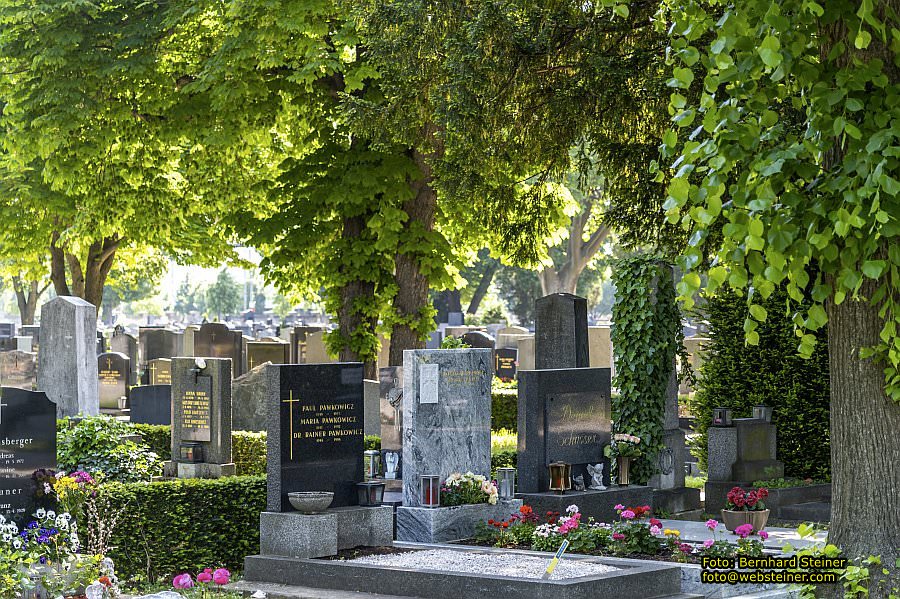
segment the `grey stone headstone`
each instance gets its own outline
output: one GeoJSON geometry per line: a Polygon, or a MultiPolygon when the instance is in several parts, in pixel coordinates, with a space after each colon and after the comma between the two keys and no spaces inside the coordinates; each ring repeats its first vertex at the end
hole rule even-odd
{"type": "Polygon", "coordinates": [[[268,397],[267,378],[266,378],[265,362],[255,366],[245,374],[235,379],[232,383],[232,390],[233,402],[232,409],[234,430],[249,431],[262,431],[267,430],[267,420],[266,413],[268,397]]]}
{"type": "Polygon", "coordinates": [[[250,370],[266,362],[277,364],[285,364],[290,363],[290,344],[279,341],[248,341],[246,344],[246,350],[247,370],[250,370]]]}
{"type": "Polygon", "coordinates": [[[16,327],[15,323],[7,322],[0,322],[0,338],[11,338],[16,336],[16,327]]]}
{"type": "Polygon", "coordinates": [[[33,391],[37,381],[37,373],[36,369],[37,359],[36,354],[27,352],[17,351],[10,351],[6,352],[0,352],[0,385],[7,387],[13,387],[33,391]]]}
{"type": "Polygon", "coordinates": [[[231,358],[234,377],[240,376],[243,372],[243,334],[239,331],[232,331],[225,325],[221,323],[204,323],[194,335],[194,357],[231,358]]]}
{"type": "Polygon", "coordinates": [[[294,326],[289,331],[290,353],[290,363],[306,363],[306,353],[308,336],[312,333],[324,330],[321,326],[294,326]]]}
{"type": "Polygon", "coordinates": [[[380,382],[372,380],[364,380],[364,431],[365,435],[373,435],[380,436],[380,382]]]}
{"type": "Polygon", "coordinates": [[[539,298],[535,303],[536,314],[535,319],[535,369],[547,369],[584,368],[589,366],[589,353],[586,299],[568,293],[558,293],[539,298]]]}
{"type": "Polygon", "coordinates": [[[170,425],[172,408],[171,401],[171,385],[143,385],[132,388],[130,394],[130,422],[135,423],[140,423],[158,425],[170,425]]]}
{"type": "Polygon", "coordinates": [[[429,339],[426,342],[426,349],[440,349],[442,341],[442,333],[438,331],[434,331],[430,333],[429,339]]]}
{"type": "Polygon", "coordinates": [[[141,357],[141,362],[145,367],[152,360],[158,358],[165,358],[169,359],[178,356],[182,356],[183,344],[183,334],[175,331],[158,327],[141,327],[139,330],[139,341],[141,357]]]}
{"type": "Polygon", "coordinates": [[[196,363],[197,358],[173,358],[172,363],[172,456],[177,462],[182,441],[194,441],[202,443],[204,463],[227,464],[232,463],[232,399],[231,360],[218,358],[204,358],[205,368],[198,369],[196,363]]]}
{"type": "Polygon", "coordinates": [[[129,358],[131,367],[131,381],[137,381],[139,363],[138,340],[133,336],[123,331],[116,330],[110,339],[110,351],[120,353],[125,355],[129,358]]]}
{"type": "Polygon", "coordinates": [[[111,409],[115,410],[119,408],[119,398],[127,396],[128,387],[132,384],[130,359],[124,354],[116,352],[101,353],[97,358],[98,374],[99,400],[101,409],[111,409]]]}
{"type": "Polygon", "coordinates": [[[379,369],[380,424],[381,446],[383,450],[401,450],[402,444],[403,394],[404,388],[402,367],[387,367],[379,369]]]}
{"type": "Polygon", "coordinates": [[[33,345],[33,341],[32,337],[28,336],[17,336],[13,339],[15,339],[16,345],[16,350],[24,352],[30,352],[34,351],[33,345]]]}
{"type": "Polygon", "coordinates": [[[495,347],[495,339],[488,334],[482,331],[471,331],[462,335],[462,341],[473,348],[484,348],[493,350],[495,347]]]}
{"type": "Polygon", "coordinates": [[[335,493],[331,508],[358,504],[356,484],[363,481],[364,419],[363,365],[359,363],[333,363],[297,365],[265,365],[267,400],[267,510],[275,512],[291,511],[287,493],[305,491],[330,491],[335,493]]]}
{"type": "Polygon", "coordinates": [[[461,312],[449,312],[447,324],[450,326],[460,326],[464,324],[464,314],[461,312]]]}
{"type": "Polygon", "coordinates": [[[147,367],[147,381],[149,385],[171,385],[172,379],[172,363],[171,359],[165,358],[157,358],[149,361],[147,367]]]}
{"type": "Polygon", "coordinates": [[[549,491],[549,472],[547,466],[553,461],[563,461],[572,464],[572,476],[583,475],[588,481],[587,464],[604,463],[604,475],[609,485],[609,462],[603,455],[603,449],[611,441],[611,377],[609,368],[579,368],[572,369],[520,371],[518,375],[518,490],[523,493],[538,493],[549,491]]]}
{"type": "Polygon", "coordinates": [[[97,366],[96,307],[80,298],[69,296],[59,296],[44,304],[41,310],[41,346],[38,367],[38,386],[57,406],[57,416],[62,417],[84,415],[99,415],[98,373],[97,366]]]}
{"type": "Polygon", "coordinates": [[[490,476],[490,433],[492,364],[490,349],[459,349],[455,350],[404,350],[403,437],[403,505],[409,507],[420,506],[418,490],[421,476],[427,474],[440,476],[442,480],[452,473],[471,471],[476,474],[490,476]]]}

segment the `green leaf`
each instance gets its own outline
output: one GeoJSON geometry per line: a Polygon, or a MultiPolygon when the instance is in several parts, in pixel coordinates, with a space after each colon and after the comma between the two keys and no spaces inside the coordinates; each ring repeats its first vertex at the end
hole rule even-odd
{"type": "Polygon", "coordinates": [[[749,305],[749,311],[751,315],[757,320],[761,322],[765,321],[767,317],[767,312],[765,308],[760,305],[756,304],[749,305]]]}
{"type": "Polygon", "coordinates": [[[630,12],[628,6],[624,4],[616,5],[613,9],[614,13],[620,17],[625,18],[629,16],[630,12]]]}
{"type": "Polygon", "coordinates": [[[774,68],[780,65],[783,59],[782,55],[780,52],[781,46],[780,41],[776,37],[769,35],[763,41],[757,49],[758,54],[766,65],[772,68],[774,68]]]}
{"type": "Polygon", "coordinates": [[[864,275],[872,279],[878,279],[885,271],[887,267],[887,262],[883,260],[871,260],[863,262],[861,269],[864,275]]]}
{"type": "Polygon", "coordinates": [[[864,49],[868,47],[871,42],[872,38],[871,34],[865,29],[860,28],[854,40],[854,44],[857,49],[864,49]]]}

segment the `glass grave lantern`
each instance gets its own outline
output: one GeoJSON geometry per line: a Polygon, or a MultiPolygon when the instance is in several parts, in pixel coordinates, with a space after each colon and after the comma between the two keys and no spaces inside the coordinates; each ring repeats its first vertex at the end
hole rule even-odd
{"type": "Polygon", "coordinates": [[[179,458],[182,463],[202,463],[203,459],[201,443],[188,441],[180,444],[179,458]]]}
{"type": "Polygon", "coordinates": [[[419,498],[421,507],[428,507],[432,508],[440,506],[440,477],[437,475],[429,475],[428,474],[420,476],[420,496],[419,498]]]}
{"type": "Polygon", "coordinates": [[[767,422],[771,422],[773,414],[773,408],[768,406],[762,405],[757,405],[753,407],[753,418],[767,422]]]}
{"type": "Polygon", "coordinates": [[[497,469],[498,494],[500,499],[513,499],[515,494],[515,489],[516,469],[509,467],[503,467],[497,469]]]}
{"type": "Polygon", "coordinates": [[[731,408],[717,407],[713,409],[712,426],[721,427],[727,427],[732,426],[732,417],[733,411],[731,408]]]}
{"type": "Polygon", "coordinates": [[[375,450],[366,450],[364,453],[364,471],[366,480],[374,479],[379,477],[381,469],[380,465],[381,459],[380,451],[375,450]]]}
{"type": "Polygon", "coordinates": [[[566,491],[571,489],[571,464],[564,462],[559,461],[550,463],[548,467],[550,478],[550,491],[558,491],[561,495],[566,491]]]}
{"type": "Polygon", "coordinates": [[[372,507],[381,506],[383,502],[385,487],[385,483],[376,481],[367,481],[365,482],[357,483],[358,501],[359,505],[363,507],[372,507]]]}

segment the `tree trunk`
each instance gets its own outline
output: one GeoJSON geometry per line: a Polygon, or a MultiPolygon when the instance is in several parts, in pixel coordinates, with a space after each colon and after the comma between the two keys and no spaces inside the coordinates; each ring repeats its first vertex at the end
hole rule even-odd
{"type": "Polygon", "coordinates": [[[539,272],[539,277],[541,284],[543,296],[549,295],[555,293],[567,293],[574,294],[576,291],[578,278],[584,267],[576,274],[569,268],[564,267],[558,271],[553,268],[546,268],[539,272]]]}
{"type": "MultiPolygon", "coordinates": [[[[840,306],[830,302],[828,306],[829,363],[831,391],[831,450],[833,495],[829,541],[839,547],[850,557],[881,555],[885,564],[894,571],[894,563],[900,556],[900,511],[894,501],[900,494],[900,406],[884,393],[885,380],[882,366],[870,359],[859,360],[859,348],[877,345],[883,321],[878,315],[876,307],[847,298],[840,306]]],[[[861,292],[870,297],[875,288],[875,282],[867,280],[861,292]]],[[[870,597],[888,596],[871,591],[870,597]]],[[[871,568],[869,572],[878,573],[880,568],[871,568]]]]}
{"type": "MultiPolygon", "coordinates": [[[[364,365],[364,378],[378,381],[377,355],[364,357],[352,348],[350,341],[354,336],[361,333],[374,335],[377,323],[377,317],[366,315],[364,306],[373,304],[375,293],[375,283],[358,279],[347,282],[340,290],[340,305],[337,316],[339,334],[343,342],[339,355],[340,362],[355,362],[362,361],[364,365]]],[[[344,218],[342,238],[358,240],[366,227],[367,215],[344,218]]]]}
{"type": "Polygon", "coordinates": [[[105,282],[114,262],[115,254],[122,240],[117,237],[108,237],[99,242],[95,242],[89,247],[86,261],[84,266],[78,256],[68,252],[64,248],[57,245],[60,237],[59,232],[53,231],[50,248],[51,262],[51,280],[58,295],[79,297],[94,305],[99,314],[105,282]],[[71,277],[71,285],[66,276],[71,277]]]}
{"type": "Polygon", "coordinates": [[[566,248],[566,261],[558,268],[552,266],[545,268],[538,273],[544,296],[555,293],[566,293],[575,294],[579,277],[589,262],[598,251],[611,231],[606,226],[600,226],[592,232],[587,240],[583,239],[586,226],[590,219],[595,197],[582,206],[582,211],[577,215],[573,217],[569,229],[569,236],[566,248]]]}
{"type": "Polygon", "coordinates": [[[490,287],[493,278],[499,267],[500,261],[489,257],[489,261],[475,291],[466,312],[472,314],[476,314],[481,302],[486,295],[490,287]]]}
{"type": "MultiPolygon", "coordinates": [[[[397,321],[392,328],[389,361],[390,366],[400,366],[403,362],[403,351],[407,349],[423,349],[425,345],[418,331],[409,323],[419,320],[428,305],[429,283],[419,264],[420,257],[414,248],[404,252],[401,248],[395,258],[395,279],[398,289],[393,302],[393,308],[397,321]]],[[[424,155],[414,149],[411,156],[422,174],[422,178],[412,182],[413,197],[402,206],[409,217],[404,226],[402,236],[411,249],[422,243],[422,238],[434,229],[437,201],[436,191],[430,186],[431,170],[427,163],[424,155]]]]}
{"type": "Polygon", "coordinates": [[[33,325],[37,308],[38,300],[49,284],[41,287],[37,281],[25,281],[19,276],[14,276],[12,279],[22,326],[23,325],[33,325]]]}

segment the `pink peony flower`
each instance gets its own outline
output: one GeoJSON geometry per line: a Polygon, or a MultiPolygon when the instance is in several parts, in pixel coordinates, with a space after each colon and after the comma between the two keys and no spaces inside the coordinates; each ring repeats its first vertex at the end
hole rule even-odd
{"type": "Polygon", "coordinates": [[[621,533],[614,533],[612,536],[613,539],[617,541],[621,541],[625,539],[625,535],[621,533]]]}
{"type": "Polygon", "coordinates": [[[708,549],[709,548],[713,545],[715,541],[712,539],[708,539],[703,542],[703,544],[704,548],[708,549]]]}
{"type": "Polygon", "coordinates": [[[741,538],[744,539],[748,537],[752,534],[753,530],[753,525],[748,523],[737,527],[734,532],[737,535],[741,538]]]}
{"type": "Polygon", "coordinates": [[[766,540],[770,537],[769,536],[768,532],[761,530],[756,534],[760,535],[758,536],[764,540],[766,540]]]}
{"type": "Polygon", "coordinates": [[[198,574],[196,578],[198,583],[204,583],[202,584],[208,583],[212,581],[212,576],[211,572],[203,571],[198,574]]]}
{"type": "Polygon", "coordinates": [[[190,575],[186,573],[184,573],[177,576],[173,579],[173,587],[177,589],[188,589],[193,587],[194,585],[193,581],[190,575]]]}
{"type": "Polygon", "coordinates": [[[618,504],[614,506],[614,509],[618,511],[626,509],[625,508],[625,506],[621,504],[618,504]]]}
{"type": "Polygon", "coordinates": [[[223,585],[228,584],[230,577],[230,571],[224,568],[219,568],[221,569],[216,569],[213,573],[213,581],[218,585],[223,585]]]}
{"type": "Polygon", "coordinates": [[[627,520],[631,520],[635,518],[635,514],[633,511],[629,510],[625,510],[620,513],[621,517],[627,520]]]}
{"type": "Polygon", "coordinates": [[[708,519],[705,524],[708,529],[712,531],[715,530],[718,524],[718,521],[714,519],[708,519]]]}

